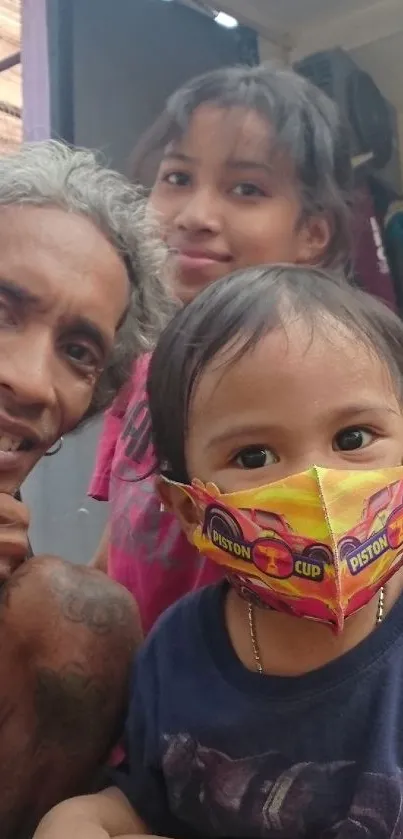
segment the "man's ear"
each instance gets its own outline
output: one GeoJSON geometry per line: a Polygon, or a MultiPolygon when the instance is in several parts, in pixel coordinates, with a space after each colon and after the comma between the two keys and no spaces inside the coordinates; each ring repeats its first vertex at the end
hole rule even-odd
{"type": "Polygon", "coordinates": [[[198,516],[197,509],[194,503],[184,490],[179,486],[169,483],[160,477],[156,479],[156,487],[164,507],[175,515],[179,521],[183,531],[191,543],[192,537],[195,529],[200,523],[198,516]]]}

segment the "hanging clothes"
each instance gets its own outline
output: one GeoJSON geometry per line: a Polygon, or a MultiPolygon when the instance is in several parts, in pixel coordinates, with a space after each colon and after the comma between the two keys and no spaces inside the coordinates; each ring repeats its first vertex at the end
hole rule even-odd
{"type": "Polygon", "coordinates": [[[398,307],[401,314],[403,314],[403,200],[396,200],[390,205],[384,221],[384,239],[386,252],[394,282],[398,307]]]}
{"type": "Polygon", "coordinates": [[[393,280],[383,242],[381,229],[376,214],[374,204],[368,184],[364,182],[357,189],[357,199],[355,204],[354,223],[354,272],[357,283],[365,290],[384,301],[394,311],[398,311],[398,302],[393,280]]]}

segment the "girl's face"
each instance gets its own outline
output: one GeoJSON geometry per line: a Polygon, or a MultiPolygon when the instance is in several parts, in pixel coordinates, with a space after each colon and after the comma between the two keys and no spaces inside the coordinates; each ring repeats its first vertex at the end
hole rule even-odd
{"type": "Polygon", "coordinates": [[[187,303],[207,285],[239,268],[266,263],[320,263],[331,237],[329,223],[320,216],[301,222],[301,202],[292,164],[283,153],[273,151],[271,129],[265,118],[256,112],[238,108],[224,109],[211,104],[203,104],[195,111],[188,130],[182,138],[166,150],[150,199],[151,205],[158,213],[161,221],[164,239],[173,252],[177,297],[187,303]]]}
{"type": "Polygon", "coordinates": [[[279,328],[262,339],[254,349],[232,364],[228,362],[228,356],[215,359],[202,375],[191,402],[186,457],[189,477],[214,482],[224,493],[270,483],[303,471],[314,464],[336,469],[374,469],[401,465],[403,453],[403,428],[402,409],[385,365],[365,346],[332,320],[324,318],[320,328],[314,332],[299,321],[290,322],[286,329],[279,328]]]}

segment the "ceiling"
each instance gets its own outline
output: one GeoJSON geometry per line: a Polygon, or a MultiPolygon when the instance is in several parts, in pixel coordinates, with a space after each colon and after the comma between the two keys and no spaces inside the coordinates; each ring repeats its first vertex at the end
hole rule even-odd
{"type": "MultiPolygon", "coordinates": [[[[401,74],[403,50],[403,0],[337,0],[281,0],[216,0],[221,8],[257,30],[264,40],[281,47],[291,61],[320,50],[340,46],[350,51],[354,57],[374,78],[383,92],[403,114],[403,86],[401,82],[401,74]]],[[[264,59],[270,54],[270,50],[264,49],[264,59]]]]}
{"type": "MultiPolygon", "coordinates": [[[[349,14],[354,11],[365,9],[374,4],[374,0],[339,0],[337,5],[334,0],[247,0],[244,5],[247,16],[266,27],[271,24],[280,29],[289,30],[312,23],[316,24],[328,21],[345,14],[349,14]]],[[[226,5],[233,5],[230,0],[226,5]]]]}

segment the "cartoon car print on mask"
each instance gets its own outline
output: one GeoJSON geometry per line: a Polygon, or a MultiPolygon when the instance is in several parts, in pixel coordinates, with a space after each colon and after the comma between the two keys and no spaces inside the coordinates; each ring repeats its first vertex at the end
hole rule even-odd
{"type": "Polygon", "coordinates": [[[212,504],[206,508],[204,520],[203,534],[217,547],[234,557],[252,563],[267,576],[279,579],[285,579],[295,576],[320,582],[324,575],[324,565],[333,561],[332,552],[327,546],[295,534],[283,516],[259,510],[240,510],[265,533],[252,542],[245,542],[241,526],[232,514],[218,504],[212,504]],[[291,550],[285,540],[290,539],[291,534],[295,544],[295,550],[291,550]]]}
{"type": "Polygon", "coordinates": [[[403,544],[403,486],[401,481],[397,481],[371,496],[364,506],[361,521],[339,542],[338,546],[340,559],[347,562],[350,571],[353,577],[380,557],[390,548],[397,549],[403,544]]]}
{"type": "Polygon", "coordinates": [[[362,609],[403,565],[403,466],[380,470],[334,470],[313,466],[308,470],[271,485],[225,494],[213,483],[205,485],[196,479],[191,486],[183,485],[183,490],[196,506],[198,523],[192,534],[192,541],[204,556],[223,567],[235,587],[251,601],[257,599],[261,606],[327,624],[337,634],[343,631],[345,620],[362,609]]]}

